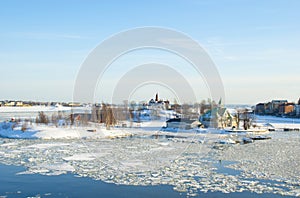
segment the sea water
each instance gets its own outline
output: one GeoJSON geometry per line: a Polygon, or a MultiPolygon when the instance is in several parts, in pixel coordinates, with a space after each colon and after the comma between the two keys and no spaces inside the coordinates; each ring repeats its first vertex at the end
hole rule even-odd
{"type": "MultiPolygon", "coordinates": [[[[17,173],[25,170],[25,167],[0,164],[0,197],[14,198],[15,197],[105,197],[116,198],[127,197],[138,198],[143,197],[147,198],[158,197],[186,197],[186,193],[181,193],[174,191],[172,186],[167,185],[145,186],[116,185],[94,180],[90,178],[75,177],[73,174],[68,174],[56,176],[45,176],[37,174],[21,175],[17,175],[17,173]]],[[[263,198],[280,197],[282,196],[271,194],[257,194],[248,192],[224,194],[217,192],[209,192],[207,193],[199,193],[196,197],[206,197],[210,198],[217,197],[243,197],[248,198],[261,197],[263,198]]]]}

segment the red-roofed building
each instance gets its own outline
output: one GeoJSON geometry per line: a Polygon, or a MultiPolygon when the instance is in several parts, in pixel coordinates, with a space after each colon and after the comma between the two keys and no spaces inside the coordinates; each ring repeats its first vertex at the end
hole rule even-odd
{"type": "Polygon", "coordinates": [[[279,114],[281,115],[285,115],[293,113],[294,111],[295,104],[293,103],[287,103],[289,102],[281,104],[279,106],[279,114]]]}

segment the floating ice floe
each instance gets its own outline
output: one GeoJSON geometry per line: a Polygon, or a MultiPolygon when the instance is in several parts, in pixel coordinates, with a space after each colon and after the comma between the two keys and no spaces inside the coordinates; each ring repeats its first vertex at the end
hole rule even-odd
{"type": "MultiPolygon", "coordinates": [[[[6,139],[0,143],[0,162],[5,164],[22,165],[28,169],[20,174],[30,174],[57,175],[71,172],[81,177],[89,177],[110,183],[132,185],[157,185],[164,184],[173,185],[175,190],[184,192],[191,196],[201,192],[220,192],[225,193],[249,191],[259,193],[273,193],[285,195],[299,196],[300,166],[300,157],[298,153],[300,149],[300,136],[296,134],[291,138],[275,138],[271,141],[256,141],[251,144],[228,146],[223,150],[212,149],[214,142],[177,142],[166,139],[137,138],[113,139],[62,139],[50,140],[36,139],[30,140],[6,139]],[[225,161],[232,161],[237,162],[224,165],[225,169],[218,169],[215,164],[225,161]],[[228,168],[240,170],[241,174],[233,174],[226,172],[228,168]]],[[[214,137],[218,138],[224,136],[208,135],[208,138],[214,137]]]]}

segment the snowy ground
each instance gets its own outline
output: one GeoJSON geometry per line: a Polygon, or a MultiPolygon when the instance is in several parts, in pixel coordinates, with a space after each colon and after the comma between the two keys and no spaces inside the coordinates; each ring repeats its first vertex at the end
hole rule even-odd
{"type": "Polygon", "coordinates": [[[71,107],[66,107],[60,106],[54,107],[56,106],[31,106],[29,107],[1,107],[0,110],[1,113],[5,113],[9,112],[10,113],[15,112],[13,113],[20,112],[34,112],[45,111],[43,112],[52,111],[70,111],[71,109],[71,107]]]}
{"type": "Polygon", "coordinates": [[[87,139],[91,138],[95,139],[102,138],[113,138],[130,136],[131,134],[126,130],[118,129],[114,129],[108,130],[104,127],[79,127],[61,126],[57,127],[55,126],[51,126],[31,124],[27,124],[28,128],[24,131],[22,131],[22,124],[17,124],[13,122],[2,122],[0,125],[0,137],[10,138],[17,139],[87,139]]]}
{"type": "Polygon", "coordinates": [[[256,119],[257,123],[266,123],[270,124],[276,128],[278,129],[289,128],[296,128],[300,129],[300,119],[294,118],[287,118],[271,116],[256,116],[256,119]]]}
{"type": "Polygon", "coordinates": [[[54,113],[61,112],[61,113],[70,114],[71,112],[76,113],[82,113],[91,112],[91,107],[87,106],[88,107],[76,107],[72,108],[70,107],[56,106],[58,107],[52,106],[34,106],[30,107],[0,107],[0,121],[4,121],[9,120],[13,117],[17,119],[21,119],[30,118],[35,119],[39,112],[43,111],[46,115],[50,116],[54,113]]]}

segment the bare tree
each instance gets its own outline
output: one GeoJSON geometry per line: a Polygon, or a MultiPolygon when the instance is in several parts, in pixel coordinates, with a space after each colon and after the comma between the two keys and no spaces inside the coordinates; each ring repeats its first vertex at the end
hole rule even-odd
{"type": "Polygon", "coordinates": [[[112,125],[113,127],[116,123],[116,120],[113,114],[112,107],[108,105],[106,109],[106,122],[105,120],[106,125],[106,129],[107,129],[109,130],[112,125]]]}
{"type": "Polygon", "coordinates": [[[97,122],[98,118],[97,120],[97,113],[98,109],[96,105],[94,104],[92,107],[92,114],[91,121],[93,122],[97,122]]]}
{"type": "Polygon", "coordinates": [[[47,124],[49,123],[49,120],[45,113],[41,111],[41,112],[38,113],[38,115],[36,119],[36,123],[40,123],[47,124]]]}
{"type": "Polygon", "coordinates": [[[189,104],[185,103],[183,104],[182,105],[182,116],[186,118],[189,118],[190,116],[190,108],[189,104]]]}
{"type": "Polygon", "coordinates": [[[25,122],[22,124],[21,131],[24,132],[27,130],[28,126],[27,127],[27,122],[25,122]]]}
{"type": "Polygon", "coordinates": [[[178,103],[176,99],[174,99],[173,110],[177,113],[182,113],[182,111],[181,107],[178,103]]]}
{"type": "Polygon", "coordinates": [[[83,113],[82,122],[83,126],[87,126],[88,124],[89,119],[88,114],[88,113],[86,110],[84,114],[83,113]]]}
{"type": "Polygon", "coordinates": [[[236,118],[237,122],[237,126],[239,130],[239,126],[241,121],[243,122],[243,126],[244,130],[248,130],[251,126],[254,119],[254,117],[252,113],[247,109],[246,108],[244,109],[238,109],[237,112],[236,118]]]}
{"type": "Polygon", "coordinates": [[[133,109],[129,109],[129,113],[130,123],[130,127],[132,127],[133,123],[134,116],[134,112],[133,109]]]}
{"type": "Polygon", "coordinates": [[[100,118],[100,123],[106,123],[107,113],[107,105],[104,103],[102,103],[101,111],[100,115],[101,113],[100,118]]]}
{"type": "Polygon", "coordinates": [[[125,115],[125,119],[128,119],[129,117],[129,106],[128,108],[129,104],[128,106],[128,100],[124,100],[123,102],[124,108],[123,106],[124,110],[123,111],[125,115]]]}
{"type": "Polygon", "coordinates": [[[206,102],[205,100],[202,100],[200,104],[200,114],[204,114],[206,109],[206,105],[207,107],[206,102]]]}

